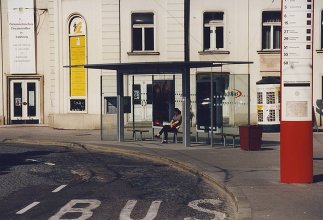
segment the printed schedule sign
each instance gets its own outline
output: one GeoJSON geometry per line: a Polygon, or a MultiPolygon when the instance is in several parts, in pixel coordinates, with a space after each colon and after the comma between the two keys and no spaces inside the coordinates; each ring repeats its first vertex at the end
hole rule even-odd
{"type": "Polygon", "coordinates": [[[84,65],[85,63],[86,56],[85,51],[85,36],[73,36],[71,37],[70,38],[70,61],[71,65],[79,65],[81,66],[79,67],[72,67],[71,69],[70,84],[71,88],[70,95],[73,96],[86,96],[86,89],[87,77],[85,68],[81,65],[84,65]]]}
{"type": "Polygon", "coordinates": [[[9,0],[8,3],[8,14],[9,42],[10,64],[10,74],[32,74],[36,73],[35,56],[35,43],[34,4],[34,0],[9,0]]]}
{"type": "Polygon", "coordinates": [[[312,78],[313,30],[313,0],[282,0],[282,48],[281,75],[282,79],[281,86],[282,90],[281,121],[312,121],[312,78]]]}

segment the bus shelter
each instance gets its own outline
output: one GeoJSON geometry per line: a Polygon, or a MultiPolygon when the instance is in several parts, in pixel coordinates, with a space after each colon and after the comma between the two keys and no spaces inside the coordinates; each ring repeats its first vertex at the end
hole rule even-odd
{"type": "MultiPolygon", "coordinates": [[[[166,86],[172,87],[175,78],[181,81],[181,88],[176,88],[181,94],[180,99],[183,119],[182,123],[183,131],[183,145],[187,147],[191,146],[191,127],[192,123],[191,94],[191,78],[190,69],[208,69],[216,68],[222,71],[222,67],[226,65],[249,64],[253,62],[235,61],[193,61],[189,62],[179,61],[177,62],[154,62],[132,63],[96,64],[90,64],[84,65],[85,68],[107,70],[114,70],[116,75],[110,79],[116,79],[116,96],[114,101],[116,106],[115,110],[116,116],[116,139],[119,143],[125,141],[125,113],[131,114],[133,123],[135,120],[135,115],[133,107],[135,103],[140,104],[140,89],[136,88],[134,82],[134,77],[145,76],[149,76],[154,82],[152,86],[157,86],[158,83],[170,83],[166,86]],[[125,77],[128,77],[127,81],[129,81],[129,76],[132,78],[131,97],[125,95],[125,77]],[[159,80],[161,75],[167,75],[169,80],[159,80]]],[[[228,73],[215,74],[200,74],[196,79],[196,90],[204,91],[206,85],[205,78],[209,82],[207,86],[210,90],[212,98],[203,97],[202,95],[193,94],[202,101],[197,109],[200,115],[205,114],[209,114],[208,125],[201,128],[202,119],[196,118],[200,123],[198,129],[202,129],[213,137],[213,133],[216,131],[217,127],[221,127],[221,123],[215,119],[221,117],[222,111],[214,111],[212,106],[222,105],[225,96],[238,96],[239,91],[235,89],[227,90],[222,89],[220,94],[216,92],[217,88],[222,88],[229,79],[228,73]],[[203,106],[209,106],[209,113],[203,111],[203,106]],[[217,85],[219,81],[221,85],[217,85]]],[[[246,91],[244,94],[247,103],[245,103],[247,111],[245,124],[249,122],[250,108],[249,102],[250,78],[249,74],[245,74],[242,80],[246,91]]],[[[104,79],[101,75],[101,95],[104,94],[104,79]]],[[[102,111],[101,114],[101,139],[103,136],[102,132],[104,124],[102,120],[102,111]]],[[[152,126],[159,124],[158,120],[152,120],[152,126]]],[[[175,105],[172,105],[171,111],[175,105]]],[[[212,143],[213,138],[211,138],[211,145],[212,143]]],[[[152,87],[151,90],[155,89],[152,87]]]]}

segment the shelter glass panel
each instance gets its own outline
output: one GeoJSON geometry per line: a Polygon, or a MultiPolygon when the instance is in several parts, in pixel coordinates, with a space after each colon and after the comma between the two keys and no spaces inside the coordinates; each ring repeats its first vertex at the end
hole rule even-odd
{"type": "MultiPolygon", "coordinates": [[[[191,104],[190,125],[191,129],[191,143],[210,143],[212,136],[211,130],[215,133],[227,132],[230,133],[238,133],[238,129],[239,125],[248,124],[248,110],[249,106],[248,99],[248,75],[238,75],[227,73],[204,72],[190,75],[191,92],[190,96],[191,104]],[[211,127],[211,112],[213,116],[213,130],[211,127]],[[212,77],[213,83],[210,82],[212,77]]],[[[163,125],[165,125],[172,119],[174,108],[179,108],[183,113],[182,78],[182,74],[159,74],[135,74],[124,75],[123,82],[124,80],[124,128],[123,132],[125,141],[149,141],[160,142],[161,140],[153,137],[161,130],[163,125]],[[140,102],[135,101],[138,97],[140,102]]],[[[116,141],[118,136],[117,131],[117,104],[116,73],[102,76],[102,114],[101,118],[102,126],[102,140],[116,141]]],[[[179,130],[180,132],[177,137],[179,144],[183,139],[183,123],[179,130]]],[[[173,141],[173,133],[169,133],[168,138],[169,142],[173,141]]],[[[218,140],[214,136],[214,140],[220,142],[219,136],[217,136],[218,140]]],[[[184,116],[182,112],[184,122],[184,116]]]]}
{"type": "Polygon", "coordinates": [[[212,136],[213,136],[213,143],[219,143],[222,141],[220,137],[211,134],[221,133],[238,134],[239,132],[239,125],[246,124],[248,123],[248,110],[249,106],[248,99],[248,74],[240,75],[225,73],[198,73],[196,76],[196,110],[192,112],[196,117],[195,124],[196,122],[196,138],[197,142],[204,142],[209,143],[212,136]],[[213,122],[213,127],[211,126],[211,122],[213,122]]]}

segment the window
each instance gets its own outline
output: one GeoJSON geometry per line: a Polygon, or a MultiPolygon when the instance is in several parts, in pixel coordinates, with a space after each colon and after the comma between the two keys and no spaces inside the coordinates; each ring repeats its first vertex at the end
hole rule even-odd
{"type": "Polygon", "coordinates": [[[154,14],[152,13],[133,13],[132,16],[132,51],[154,51],[154,14]]]}
{"type": "Polygon", "coordinates": [[[263,93],[261,92],[257,92],[257,104],[263,104],[263,93]]]}
{"type": "Polygon", "coordinates": [[[269,110],[269,115],[268,113],[267,120],[268,122],[272,122],[276,121],[276,117],[275,110],[269,110]]]}
{"type": "Polygon", "coordinates": [[[263,110],[258,110],[258,122],[263,122],[263,110]]]}
{"type": "MultiPolygon", "coordinates": [[[[104,110],[105,114],[117,114],[117,97],[115,96],[107,96],[109,97],[104,97],[105,108],[104,110]]],[[[124,96],[123,102],[124,106],[124,113],[131,113],[131,97],[129,96],[124,96]]]]}
{"type": "Polygon", "coordinates": [[[224,47],[224,13],[222,12],[205,12],[204,15],[203,40],[203,49],[204,51],[213,50],[223,49],[224,47]]]}
{"type": "Polygon", "coordinates": [[[266,92],[266,104],[275,104],[275,92],[266,92]]]}
{"type": "Polygon", "coordinates": [[[262,49],[265,50],[276,50],[280,49],[280,45],[281,25],[281,12],[279,11],[267,11],[262,13],[262,49]]]}

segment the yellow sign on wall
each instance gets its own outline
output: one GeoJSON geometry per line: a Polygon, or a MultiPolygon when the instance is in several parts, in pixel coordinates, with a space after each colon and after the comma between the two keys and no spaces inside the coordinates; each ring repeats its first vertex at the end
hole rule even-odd
{"type": "MultiPolygon", "coordinates": [[[[71,68],[70,79],[70,95],[73,96],[86,96],[87,78],[87,76],[86,71],[84,67],[73,67],[71,68]]],[[[71,36],[70,39],[70,63],[72,66],[75,65],[84,65],[86,62],[86,45],[85,36],[71,36]]]]}

